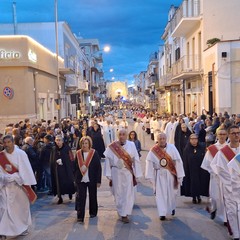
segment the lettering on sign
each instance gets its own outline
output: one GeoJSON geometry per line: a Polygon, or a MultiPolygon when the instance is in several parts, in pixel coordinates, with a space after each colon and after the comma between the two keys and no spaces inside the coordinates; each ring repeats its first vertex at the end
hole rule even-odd
{"type": "Polygon", "coordinates": [[[2,59],[6,60],[19,59],[21,57],[21,53],[13,50],[7,51],[9,50],[0,49],[0,60],[4,60],[2,59]]]}
{"type": "Polygon", "coordinates": [[[33,62],[36,63],[37,61],[37,54],[30,49],[28,52],[28,59],[33,62]]]}

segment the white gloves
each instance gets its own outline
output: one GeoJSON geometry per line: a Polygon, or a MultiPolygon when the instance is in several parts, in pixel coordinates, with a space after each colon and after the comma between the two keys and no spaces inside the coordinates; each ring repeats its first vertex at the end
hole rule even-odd
{"type": "Polygon", "coordinates": [[[19,185],[21,186],[23,183],[23,182],[21,178],[18,173],[14,173],[12,174],[5,174],[4,177],[5,184],[8,183],[14,182],[14,181],[19,185]]]}

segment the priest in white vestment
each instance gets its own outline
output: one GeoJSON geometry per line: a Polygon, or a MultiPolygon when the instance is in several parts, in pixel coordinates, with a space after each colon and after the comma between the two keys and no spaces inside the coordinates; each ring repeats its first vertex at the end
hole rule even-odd
{"type": "MultiPolygon", "coordinates": [[[[8,135],[3,138],[3,142],[5,150],[3,151],[8,160],[19,170],[13,174],[9,174],[0,166],[0,235],[3,236],[10,237],[20,235],[26,235],[29,227],[31,224],[30,203],[28,198],[21,185],[35,185],[36,181],[28,158],[25,152],[14,145],[12,136],[8,135]]],[[[11,169],[11,165],[7,164],[11,169]]]]}
{"type": "Polygon", "coordinates": [[[234,213],[235,217],[235,219],[234,217],[236,229],[234,232],[234,239],[237,238],[239,239],[240,237],[240,194],[240,153],[238,153],[235,157],[235,158],[231,160],[228,164],[229,171],[231,176],[232,192],[232,198],[231,204],[233,209],[235,209],[234,213]]]}
{"type": "Polygon", "coordinates": [[[201,167],[202,168],[210,173],[209,194],[211,200],[211,204],[209,207],[209,211],[211,215],[211,218],[214,219],[216,215],[224,222],[227,222],[225,204],[224,205],[223,192],[223,187],[221,182],[218,176],[212,168],[215,165],[211,165],[212,162],[214,157],[217,152],[218,151],[227,144],[226,140],[227,136],[227,131],[224,129],[219,129],[217,132],[217,137],[218,141],[214,145],[210,146],[204,157],[201,167]]]}
{"type": "Polygon", "coordinates": [[[227,158],[226,154],[224,154],[222,150],[225,148],[229,148],[228,151],[233,153],[231,154],[235,156],[240,153],[240,148],[239,144],[240,136],[240,130],[238,126],[234,125],[233,125],[228,128],[227,133],[228,131],[228,138],[230,141],[230,143],[220,150],[216,155],[211,164],[212,168],[219,177],[223,185],[223,193],[226,210],[227,214],[227,218],[229,222],[233,236],[233,238],[240,239],[239,226],[240,218],[238,221],[238,217],[237,213],[240,209],[238,205],[237,206],[237,201],[235,193],[233,194],[234,189],[233,186],[231,173],[229,170],[228,163],[232,160],[227,158]]]}
{"type": "MultiPolygon", "coordinates": [[[[110,181],[112,184],[112,192],[114,196],[117,210],[118,214],[121,216],[123,223],[128,223],[129,221],[128,217],[132,212],[135,196],[135,188],[133,184],[133,176],[131,172],[125,167],[124,160],[120,158],[114,153],[110,147],[108,147],[104,153],[105,157],[104,174],[110,181]]],[[[142,177],[142,171],[138,153],[134,143],[127,140],[127,133],[126,129],[120,129],[118,132],[118,139],[117,143],[119,143],[125,151],[129,154],[131,158],[133,171],[136,178],[142,177]]]]}
{"type": "Polygon", "coordinates": [[[145,147],[145,133],[144,135],[145,131],[144,124],[142,123],[140,118],[138,118],[136,123],[134,124],[134,128],[133,128],[134,130],[137,134],[138,139],[140,142],[142,147],[145,147]]]}
{"type": "Polygon", "coordinates": [[[171,115],[171,119],[170,122],[168,122],[165,129],[164,128],[164,132],[166,135],[167,139],[167,143],[169,143],[174,144],[175,142],[174,141],[175,131],[178,124],[178,123],[173,115],[172,117],[171,115]]]}
{"type": "Polygon", "coordinates": [[[153,147],[148,154],[146,160],[146,165],[145,178],[150,180],[152,183],[155,191],[157,207],[158,213],[160,217],[160,220],[165,220],[167,215],[171,214],[174,215],[176,206],[176,199],[179,187],[181,184],[184,176],[185,176],[183,167],[183,163],[179,153],[175,146],[166,142],[166,134],[161,132],[158,136],[158,141],[157,145],[162,151],[167,153],[170,156],[176,171],[176,177],[171,173],[167,167],[168,161],[164,158],[159,159],[153,151],[153,147]],[[174,183],[176,179],[176,184],[174,183]]]}
{"type": "Polygon", "coordinates": [[[113,125],[112,125],[110,120],[108,119],[105,126],[103,128],[103,139],[106,147],[114,141],[114,132],[113,125]]]}

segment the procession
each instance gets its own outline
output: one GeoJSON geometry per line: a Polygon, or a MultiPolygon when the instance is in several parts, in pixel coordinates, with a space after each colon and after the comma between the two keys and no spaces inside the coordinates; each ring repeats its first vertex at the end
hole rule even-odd
{"type": "Polygon", "coordinates": [[[34,0],[2,0],[0,4],[0,240],[14,239],[21,240],[223,240],[240,240],[240,58],[239,15],[240,0],[162,0],[113,1],[103,0],[40,1],[34,0]]]}
{"type": "Polygon", "coordinates": [[[99,116],[93,114],[88,120],[87,115],[79,120],[63,119],[60,124],[49,121],[32,123],[27,119],[23,122],[6,126],[1,142],[1,195],[1,216],[0,233],[3,240],[11,237],[31,235],[31,224],[30,205],[46,197],[54,205],[64,205],[69,202],[75,202],[72,212],[76,211],[75,218],[76,223],[83,225],[98,217],[101,208],[99,208],[98,195],[102,181],[108,182],[106,194],[113,196],[115,209],[118,216],[114,221],[120,221],[124,224],[131,224],[138,188],[145,181],[149,183],[152,190],[149,194],[155,201],[155,217],[159,222],[172,221],[178,216],[178,208],[177,201],[182,196],[186,196],[189,203],[200,205],[213,222],[217,219],[217,223],[232,239],[239,239],[238,193],[239,189],[239,132],[240,114],[230,116],[226,113],[212,116],[206,115],[198,116],[194,113],[188,116],[164,116],[141,109],[135,109],[115,110],[99,116]],[[215,137],[209,145],[206,132],[209,121],[213,122],[210,130],[215,137]],[[201,138],[201,132],[205,132],[205,138],[201,138]],[[114,118],[121,114],[123,118],[114,118]],[[24,186],[30,186],[27,191],[24,186]]]}

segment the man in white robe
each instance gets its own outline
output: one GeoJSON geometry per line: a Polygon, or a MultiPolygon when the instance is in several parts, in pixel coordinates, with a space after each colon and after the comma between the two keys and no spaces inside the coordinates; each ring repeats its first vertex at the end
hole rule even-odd
{"type": "Polygon", "coordinates": [[[108,118],[105,126],[103,126],[103,138],[105,145],[106,146],[107,146],[113,142],[114,140],[114,130],[110,120],[108,118]]]}
{"type": "Polygon", "coordinates": [[[154,138],[154,141],[157,142],[157,138],[160,132],[161,127],[158,121],[157,117],[154,117],[153,121],[152,122],[152,126],[154,138]]]}
{"type": "Polygon", "coordinates": [[[134,130],[137,134],[138,139],[140,142],[142,147],[145,147],[145,136],[144,132],[145,132],[144,124],[142,123],[140,118],[138,118],[136,123],[134,124],[134,128],[133,128],[134,130]]]}
{"type": "Polygon", "coordinates": [[[146,159],[146,165],[145,178],[151,181],[155,190],[157,207],[159,216],[160,216],[160,220],[165,220],[167,215],[171,214],[174,215],[175,213],[177,192],[179,187],[182,182],[183,177],[185,176],[183,166],[182,160],[178,151],[174,145],[166,142],[166,134],[161,132],[158,136],[158,141],[157,145],[162,151],[167,153],[170,156],[176,171],[176,177],[169,171],[168,166],[170,166],[169,162],[164,158],[159,159],[152,149],[149,152],[146,159]]]}
{"type": "MultiPolygon", "coordinates": [[[[123,159],[119,158],[112,150],[108,145],[104,154],[106,158],[104,168],[104,175],[110,180],[112,187],[112,192],[114,196],[116,205],[117,211],[121,218],[124,223],[128,223],[129,221],[128,217],[132,212],[133,207],[134,203],[135,193],[135,188],[133,184],[133,176],[131,172],[127,169],[123,159]]],[[[129,154],[131,158],[133,171],[136,178],[138,178],[142,176],[141,166],[138,153],[134,143],[127,140],[127,133],[126,129],[120,129],[118,132],[118,139],[117,143],[119,143],[125,151],[129,154]]]]}
{"type": "Polygon", "coordinates": [[[166,133],[167,139],[167,143],[169,143],[174,144],[175,142],[174,141],[175,131],[178,124],[178,123],[173,115],[172,117],[171,115],[171,119],[170,122],[168,122],[164,131],[165,135],[166,133]]]}
{"type": "Polygon", "coordinates": [[[233,188],[232,183],[231,174],[228,167],[228,164],[233,157],[226,157],[229,156],[234,156],[240,153],[240,148],[239,144],[240,136],[240,131],[238,126],[234,125],[228,128],[228,138],[230,141],[230,143],[221,149],[216,155],[211,164],[211,166],[214,171],[219,177],[223,185],[223,193],[227,216],[231,230],[234,239],[239,239],[240,237],[238,221],[238,218],[237,211],[240,211],[240,210],[236,204],[237,201],[235,193],[233,195],[233,188]],[[232,154],[227,154],[223,152],[224,149],[232,154]]]}
{"type": "Polygon", "coordinates": [[[209,195],[211,200],[211,204],[208,209],[211,215],[211,219],[214,219],[216,215],[224,222],[227,222],[225,206],[223,196],[223,187],[221,182],[218,176],[212,168],[215,165],[211,165],[211,163],[217,152],[228,143],[226,141],[227,135],[227,131],[224,129],[219,129],[217,132],[217,136],[218,142],[213,145],[209,147],[207,152],[206,153],[202,163],[201,168],[202,168],[210,173],[209,195]]]}
{"type": "Polygon", "coordinates": [[[127,130],[128,128],[128,123],[125,117],[123,117],[123,119],[121,123],[120,124],[121,127],[127,130]]]}
{"type": "MultiPolygon", "coordinates": [[[[14,145],[12,136],[8,135],[3,138],[3,142],[5,150],[3,151],[8,160],[19,170],[12,174],[8,174],[0,165],[0,236],[5,236],[10,237],[20,235],[27,235],[28,228],[31,224],[30,203],[28,198],[21,185],[35,185],[36,181],[28,158],[25,152],[14,145]]],[[[11,168],[11,164],[9,167],[11,168]]]]}
{"type": "Polygon", "coordinates": [[[122,127],[120,124],[120,122],[117,118],[114,125],[113,124],[114,136],[114,140],[115,142],[118,138],[118,131],[123,128],[122,127]]]}
{"type": "Polygon", "coordinates": [[[240,153],[238,153],[228,164],[229,171],[231,176],[232,194],[232,198],[231,205],[233,209],[235,209],[234,213],[235,217],[234,217],[236,229],[236,233],[234,235],[234,239],[239,239],[240,235],[240,192],[240,153]],[[238,230],[237,232],[237,228],[238,226],[238,230]],[[238,235],[237,233],[238,231],[238,235]]]}

